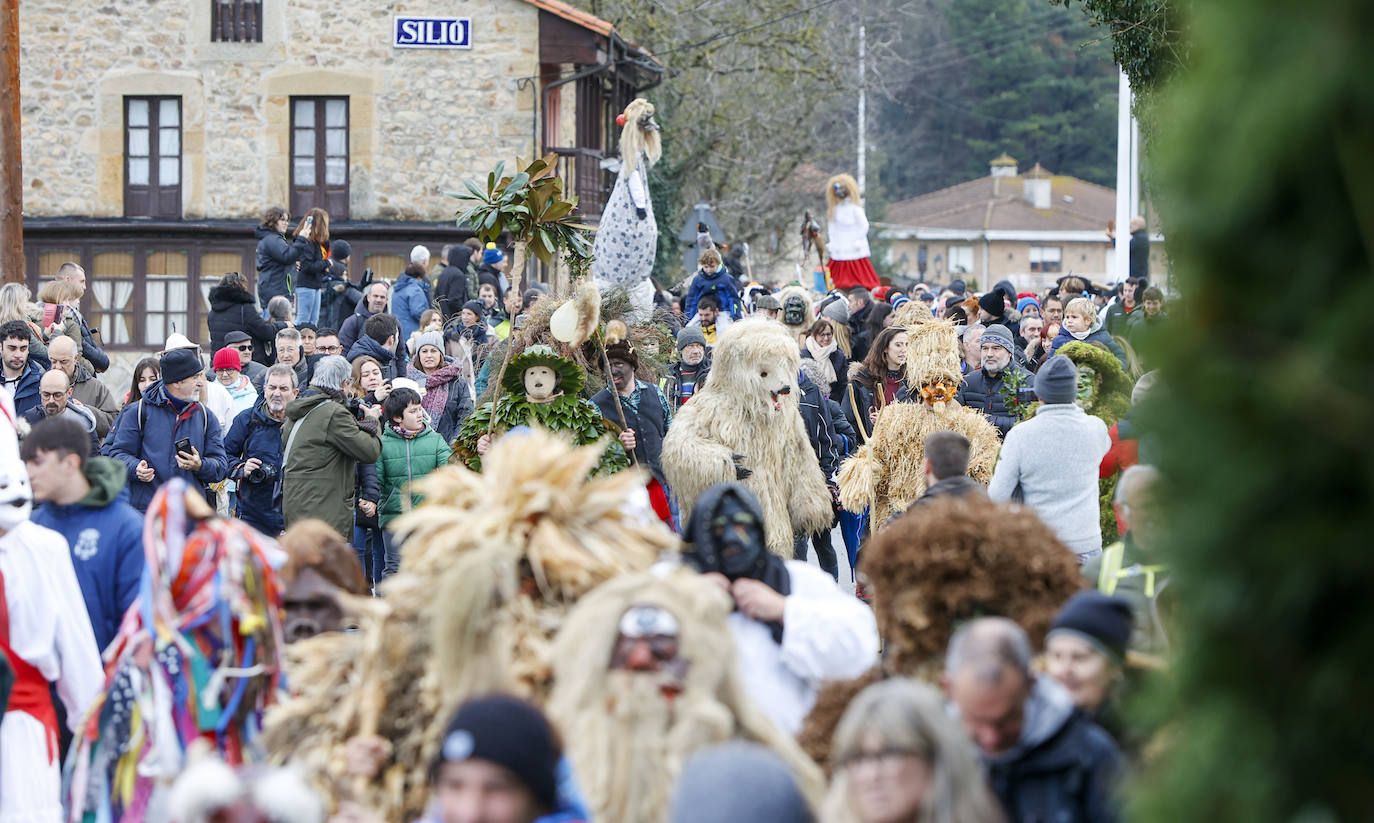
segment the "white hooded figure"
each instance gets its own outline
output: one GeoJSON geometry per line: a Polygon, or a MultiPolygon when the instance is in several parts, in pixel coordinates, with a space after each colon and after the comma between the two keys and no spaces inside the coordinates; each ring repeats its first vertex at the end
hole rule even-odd
{"type": "Polygon", "coordinates": [[[20,458],[13,407],[8,397],[0,397],[0,610],[0,649],[16,678],[0,726],[0,823],[60,823],[63,819],[57,718],[48,687],[53,684],[66,709],[68,727],[75,732],[103,686],[104,672],[64,536],[28,521],[32,500],[26,468],[20,458]]]}
{"type": "Polygon", "coordinates": [[[617,120],[623,127],[620,143],[621,161],[616,183],[602,215],[594,241],[591,271],[594,284],[603,295],[615,289],[626,289],[631,301],[631,321],[647,320],[653,309],[654,286],[650,278],[656,256],[658,231],[647,183],[648,168],[661,158],[661,143],[658,124],[653,119],[655,108],[646,100],[639,98],[631,103],[617,120]]]}

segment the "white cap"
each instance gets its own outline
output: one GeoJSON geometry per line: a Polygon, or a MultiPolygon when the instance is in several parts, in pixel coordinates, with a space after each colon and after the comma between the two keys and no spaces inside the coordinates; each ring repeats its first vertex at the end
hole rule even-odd
{"type": "Polygon", "coordinates": [[[392,380],[392,391],[401,388],[407,388],[413,390],[422,398],[426,395],[426,389],[420,385],[417,381],[409,378],[396,378],[392,380]]]}
{"type": "Polygon", "coordinates": [[[423,245],[417,245],[410,251],[410,262],[413,263],[423,264],[428,262],[431,256],[429,250],[423,245]]]}
{"type": "Polygon", "coordinates": [[[167,337],[163,352],[166,352],[178,349],[188,349],[199,350],[199,346],[180,333],[173,333],[167,337]]]}

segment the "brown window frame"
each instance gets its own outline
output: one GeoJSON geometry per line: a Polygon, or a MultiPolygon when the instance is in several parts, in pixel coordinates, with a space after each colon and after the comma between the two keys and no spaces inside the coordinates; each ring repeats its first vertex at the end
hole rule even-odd
{"type": "Polygon", "coordinates": [[[211,42],[263,42],[263,0],[210,0],[211,12],[211,42]]]}
{"type": "Polygon", "coordinates": [[[290,136],[289,167],[289,209],[293,215],[303,215],[311,208],[317,207],[325,209],[333,220],[349,220],[349,201],[351,182],[351,99],[345,95],[321,96],[290,96],[288,111],[290,136]],[[341,100],[344,104],[344,181],[342,185],[325,183],[327,161],[331,156],[326,153],[327,134],[326,119],[326,103],[341,100]],[[312,157],[315,165],[314,185],[298,185],[296,181],[297,141],[296,113],[298,102],[314,102],[314,155],[299,154],[299,158],[312,157]]]}
{"type": "Polygon", "coordinates": [[[1032,244],[1028,253],[1029,265],[1029,270],[1034,273],[1061,273],[1063,269],[1063,246],[1032,244]],[[1043,259],[1043,252],[1048,249],[1053,249],[1059,253],[1059,261],[1047,261],[1043,259]],[[1040,250],[1041,261],[1033,260],[1035,250],[1040,250]]]}
{"type": "Polygon", "coordinates": [[[182,97],[178,95],[126,95],[123,99],[123,204],[125,217],[140,217],[178,219],[182,217],[182,187],[185,174],[184,161],[184,109],[182,97]],[[142,101],[148,103],[148,124],[145,128],[148,132],[148,185],[136,185],[130,184],[130,133],[129,116],[131,104],[142,101]],[[172,185],[159,185],[160,165],[164,158],[160,150],[160,109],[163,101],[175,101],[177,106],[177,123],[175,127],[178,135],[178,171],[177,182],[172,185]]]}

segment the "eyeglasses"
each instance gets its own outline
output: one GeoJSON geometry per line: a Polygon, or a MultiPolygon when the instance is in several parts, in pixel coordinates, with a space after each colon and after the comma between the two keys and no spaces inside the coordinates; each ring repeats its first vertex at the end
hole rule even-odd
{"type": "Polygon", "coordinates": [[[240,352],[250,352],[253,350],[253,346],[250,344],[246,344],[242,345],[234,346],[235,349],[240,352]]]}
{"type": "Polygon", "coordinates": [[[335,345],[317,346],[317,350],[322,353],[327,354],[337,354],[341,352],[341,345],[337,344],[333,344],[335,345]]]}
{"type": "Polygon", "coordinates": [[[40,391],[40,397],[45,400],[54,400],[67,396],[67,391],[52,392],[44,391],[40,391]]]}
{"type": "Polygon", "coordinates": [[[875,751],[861,751],[852,753],[839,763],[841,769],[851,769],[866,764],[881,767],[894,764],[903,758],[912,757],[925,759],[927,755],[923,752],[899,747],[888,747],[875,751]]]}

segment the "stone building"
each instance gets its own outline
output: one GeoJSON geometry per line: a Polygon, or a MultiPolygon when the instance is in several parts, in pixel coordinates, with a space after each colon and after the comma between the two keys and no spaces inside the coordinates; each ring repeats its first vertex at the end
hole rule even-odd
{"type": "MultiPolygon", "coordinates": [[[[1071,176],[1052,174],[1037,163],[1029,172],[1018,173],[1017,160],[1004,155],[990,162],[990,175],[890,205],[873,233],[890,243],[888,253],[895,274],[912,281],[946,283],[957,277],[976,282],[981,290],[1007,278],[1020,290],[1039,290],[1070,273],[1098,282],[1113,283],[1122,278],[1113,271],[1114,259],[1107,228],[1115,213],[1115,191],[1071,176]]],[[[1153,234],[1150,271],[1160,280],[1165,269],[1163,235],[1153,234]]]]}
{"type": "Polygon", "coordinates": [[[598,162],[614,150],[614,117],[631,99],[657,83],[663,69],[644,51],[623,41],[608,23],[556,0],[471,0],[460,5],[432,0],[155,0],[102,0],[80,7],[55,0],[26,0],[20,6],[21,80],[27,278],[32,289],[66,259],[83,263],[91,282],[82,309],[109,349],[128,352],[157,350],[173,329],[206,342],[207,293],[226,271],[254,276],[254,229],[267,206],[284,205],[295,220],[313,205],[330,211],[333,236],[351,242],[354,280],[367,268],[388,279],[401,272],[411,246],[424,242],[438,259],[441,247],[470,235],[453,224],[460,202],[446,195],[496,164],[555,150],[572,193],[581,195],[584,220],[595,222],[611,181],[598,162]]]}

